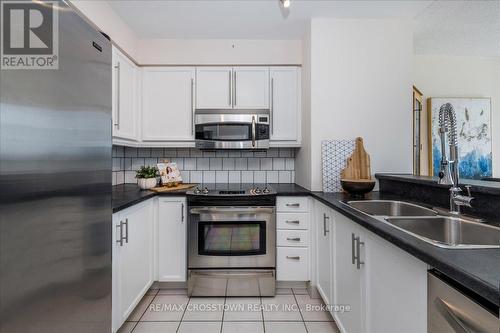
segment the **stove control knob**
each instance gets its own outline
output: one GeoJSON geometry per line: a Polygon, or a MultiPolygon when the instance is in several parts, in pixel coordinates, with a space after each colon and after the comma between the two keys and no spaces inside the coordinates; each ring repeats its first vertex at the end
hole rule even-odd
{"type": "Polygon", "coordinates": [[[263,191],[264,194],[266,194],[270,193],[270,191],[267,186],[266,186],[264,190],[263,191]]]}
{"type": "Polygon", "coordinates": [[[203,194],[208,194],[209,192],[208,188],[206,186],[203,190],[203,194]]]}
{"type": "Polygon", "coordinates": [[[261,194],[261,191],[259,187],[256,187],[254,191],[256,195],[257,194],[261,194]]]}
{"type": "Polygon", "coordinates": [[[200,194],[201,192],[201,191],[198,186],[194,189],[193,193],[196,194],[200,194]]]}

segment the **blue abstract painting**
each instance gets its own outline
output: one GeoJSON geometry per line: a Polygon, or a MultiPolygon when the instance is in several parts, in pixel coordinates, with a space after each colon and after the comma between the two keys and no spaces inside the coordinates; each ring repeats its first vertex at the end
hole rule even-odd
{"type": "Polygon", "coordinates": [[[451,103],[457,116],[457,127],[459,150],[459,172],[461,178],[472,179],[479,179],[492,176],[492,151],[491,128],[491,102],[489,98],[429,98],[428,108],[430,123],[430,139],[431,141],[430,158],[432,169],[431,175],[437,176],[440,168],[441,150],[441,143],[439,135],[439,120],[438,122],[439,109],[444,103],[451,103]]]}

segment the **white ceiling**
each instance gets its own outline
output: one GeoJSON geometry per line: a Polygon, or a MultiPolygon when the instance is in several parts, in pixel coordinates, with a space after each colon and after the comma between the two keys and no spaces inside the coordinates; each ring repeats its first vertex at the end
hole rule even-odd
{"type": "Polygon", "coordinates": [[[417,53],[471,55],[500,55],[500,0],[470,1],[459,1],[437,0],[431,1],[415,0],[364,1],[312,0],[292,0],[289,10],[283,9],[278,0],[147,0],[143,1],[127,0],[110,0],[109,3],[113,9],[141,39],[165,38],[172,39],[301,39],[306,31],[308,21],[313,17],[352,18],[415,18],[417,23],[414,44],[417,53]]]}

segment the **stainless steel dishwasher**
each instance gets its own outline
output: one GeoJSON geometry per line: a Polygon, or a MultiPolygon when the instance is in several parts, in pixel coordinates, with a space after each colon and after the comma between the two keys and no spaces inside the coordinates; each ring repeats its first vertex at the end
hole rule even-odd
{"type": "Polygon", "coordinates": [[[428,275],[428,333],[500,333],[500,323],[498,315],[498,307],[491,309],[491,306],[482,305],[444,281],[446,279],[437,272],[430,271],[428,275]]]}

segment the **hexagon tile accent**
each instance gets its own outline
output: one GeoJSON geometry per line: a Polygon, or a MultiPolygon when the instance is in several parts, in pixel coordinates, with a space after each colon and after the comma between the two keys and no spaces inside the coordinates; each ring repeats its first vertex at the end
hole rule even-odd
{"type": "Polygon", "coordinates": [[[353,152],[355,148],[355,139],[349,140],[325,140],[321,142],[322,160],[322,176],[323,192],[341,192],[342,188],[340,182],[340,171],[346,167],[347,159],[353,152]]]}

